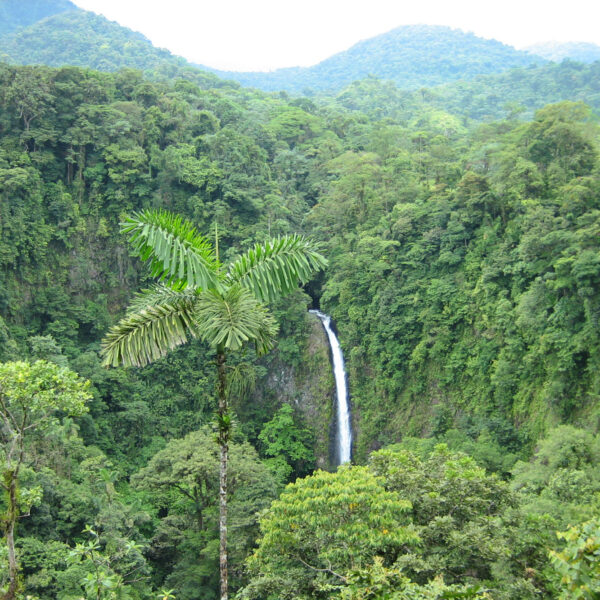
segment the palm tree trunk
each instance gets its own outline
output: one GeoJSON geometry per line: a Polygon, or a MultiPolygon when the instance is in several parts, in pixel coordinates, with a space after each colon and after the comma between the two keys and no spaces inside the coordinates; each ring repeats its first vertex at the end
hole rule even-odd
{"type": "Polygon", "coordinates": [[[218,410],[218,416],[220,455],[219,516],[220,550],[219,554],[220,572],[220,600],[228,600],[228,571],[227,548],[227,481],[228,447],[230,428],[230,420],[226,392],[226,371],[225,367],[226,355],[223,347],[218,347],[217,352],[218,392],[219,405],[218,410]]]}

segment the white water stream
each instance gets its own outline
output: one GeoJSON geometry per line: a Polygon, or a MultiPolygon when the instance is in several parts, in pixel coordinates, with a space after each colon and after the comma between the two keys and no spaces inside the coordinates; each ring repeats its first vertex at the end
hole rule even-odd
{"type": "Polygon", "coordinates": [[[316,315],[321,321],[327,334],[330,343],[336,388],[337,422],[337,456],[338,464],[348,463],[351,459],[351,453],[352,437],[348,391],[343,354],[337,337],[331,326],[331,317],[317,310],[310,310],[310,312],[316,315]]]}

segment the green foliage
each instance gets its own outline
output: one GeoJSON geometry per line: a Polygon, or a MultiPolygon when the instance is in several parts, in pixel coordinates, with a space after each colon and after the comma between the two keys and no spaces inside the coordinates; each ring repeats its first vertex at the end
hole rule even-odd
{"type": "MultiPolygon", "coordinates": [[[[136,487],[149,492],[149,497],[160,515],[155,525],[150,552],[159,584],[173,588],[178,599],[196,598],[200,588],[205,598],[216,597],[216,580],[218,572],[218,518],[219,456],[213,433],[206,428],[178,440],[173,440],[153,457],[145,468],[132,477],[136,487]]],[[[258,531],[257,515],[276,497],[277,486],[267,467],[260,462],[255,450],[248,443],[231,443],[229,469],[229,531],[230,565],[234,589],[240,585],[243,561],[251,550],[258,531]]]]}
{"type": "Polygon", "coordinates": [[[415,89],[461,79],[470,79],[477,75],[503,71],[511,68],[542,63],[543,59],[504,45],[494,40],[484,40],[469,33],[438,26],[413,25],[399,27],[383,34],[358,43],[347,50],[330,57],[316,65],[304,68],[295,67],[279,69],[269,73],[246,73],[215,71],[218,75],[234,79],[242,84],[269,91],[286,90],[291,92],[336,90],[352,82],[371,75],[396,82],[406,89],[415,89]]]}
{"type": "Polygon", "coordinates": [[[318,596],[319,590],[337,590],[345,581],[345,573],[350,569],[367,564],[372,556],[380,552],[390,556],[396,556],[401,548],[417,544],[420,540],[409,524],[406,514],[410,509],[410,503],[394,492],[386,491],[381,481],[364,467],[343,467],[335,474],[318,471],[313,475],[288,486],[262,519],[259,547],[249,561],[249,567],[255,577],[241,597],[252,598],[275,594],[281,598],[305,598],[318,596]]]}
{"type": "Polygon", "coordinates": [[[85,403],[91,398],[87,390],[89,383],[80,380],[76,373],[49,362],[39,360],[34,363],[18,362],[0,363],[0,437],[2,441],[1,462],[1,484],[5,498],[1,522],[6,545],[7,583],[3,591],[6,600],[13,600],[21,590],[20,568],[15,545],[15,530],[19,517],[30,512],[32,506],[40,502],[42,494],[40,486],[21,486],[26,470],[26,445],[32,436],[46,430],[56,424],[60,415],[81,415],[87,410],[85,403]]]}
{"type": "Polygon", "coordinates": [[[142,261],[149,261],[152,277],[164,281],[167,286],[187,285],[193,288],[211,289],[217,286],[217,262],[212,247],[206,238],[197,234],[194,226],[177,215],[173,215],[165,211],[146,211],[140,214],[128,217],[122,225],[121,232],[129,235],[129,242],[142,261]]]}
{"type": "Polygon", "coordinates": [[[227,352],[241,350],[246,342],[254,342],[258,353],[263,354],[272,347],[277,330],[275,321],[258,297],[251,292],[259,280],[259,290],[272,298],[287,294],[317,268],[326,264],[325,259],[318,254],[311,243],[298,236],[291,238],[286,237],[257,246],[240,260],[241,272],[238,278],[234,268],[223,278],[218,262],[214,261],[211,248],[207,241],[197,236],[191,223],[164,211],[149,211],[129,219],[124,229],[131,233],[130,242],[143,260],[151,259],[154,277],[168,278],[166,289],[173,292],[174,302],[181,294],[185,308],[174,315],[171,306],[164,315],[164,305],[151,306],[136,301],[132,312],[109,332],[103,343],[102,351],[106,366],[123,362],[125,366],[142,366],[162,356],[185,340],[185,326],[216,350],[217,390],[218,405],[217,418],[218,433],[217,440],[220,448],[219,521],[219,564],[221,597],[227,598],[228,590],[227,508],[228,502],[228,454],[232,428],[232,419],[228,406],[228,391],[225,365],[227,352]],[[192,318],[185,314],[191,310],[192,318]]]}
{"type": "MultiPolygon", "coordinates": [[[[354,81],[372,75],[394,81],[409,90],[459,79],[469,79],[484,73],[497,73],[516,67],[543,63],[540,57],[506,46],[494,40],[484,40],[471,34],[444,27],[420,26],[400,27],[382,35],[360,42],[349,49],[308,68],[287,68],[268,73],[241,73],[213,71],[227,79],[233,79],[250,86],[272,91],[337,90],[354,81]]],[[[141,35],[95,14],[78,9],[68,1],[40,7],[37,2],[32,13],[24,17],[21,10],[11,2],[4,10],[6,24],[0,33],[11,33],[17,24],[30,26],[5,36],[0,42],[0,58],[22,64],[44,64],[52,66],[74,65],[114,72],[120,68],[135,68],[163,78],[182,73],[217,87],[224,84],[214,76],[200,70],[165,50],[155,48],[141,35]]],[[[291,145],[304,141],[318,131],[313,117],[296,105],[281,111],[270,121],[269,128],[275,135],[291,145]]]]}
{"type": "Polygon", "coordinates": [[[527,510],[537,514],[550,514],[555,520],[555,528],[562,528],[571,523],[585,521],[597,513],[600,496],[600,475],[598,467],[600,455],[600,438],[586,431],[565,425],[550,431],[545,439],[541,440],[538,448],[530,462],[518,462],[513,469],[512,487],[522,496],[522,501],[527,510]]]}
{"type": "MultiPolygon", "coordinates": [[[[155,84],[130,69],[112,75],[74,68],[0,67],[0,354],[4,360],[44,359],[72,369],[91,381],[89,411],[73,420],[55,420],[27,440],[20,488],[23,511],[31,503],[31,515],[19,522],[16,545],[25,593],[47,600],[81,596],[85,565],[65,565],[69,548],[85,542],[85,523],[98,533],[102,556],[111,556],[111,570],[126,583],[133,568],[141,577],[127,592],[137,598],[155,597],[161,586],[183,598],[216,594],[216,507],[212,499],[203,511],[204,528],[199,527],[191,500],[176,489],[129,487],[128,477],[152,479],[147,469],[170,442],[204,430],[207,464],[215,459],[206,429],[215,409],[214,353],[193,326],[200,297],[182,281],[199,279],[201,261],[180,261],[200,232],[211,238],[217,221],[221,264],[208,252],[206,263],[233,292],[226,306],[205,297],[207,311],[227,320],[227,307],[248,301],[238,282],[266,301],[273,265],[295,252],[292,231],[320,238],[331,265],[305,289],[334,318],[347,359],[355,430],[354,459],[362,463],[373,450],[403,440],[402,444],[375,456],[367,470],[334,475],[320,488],[296,479],[296,485],[315,494],[296,507],[293,493],[284,497],[298,522],[309,515],[319,532],[287,530],[308,565],[336,572],[316,571],[277,548],[248,576],[241,566],[256,537],[256,515],[278,491],[271,473],[246,444],[231,444],[248,455],[248,475],[232,494],[233,580],[249,598],[324,597],[377,594],[465,594],[471,583],[498,600],[558,597],[560,584],[548,561],[548,549],[563,550],[554,532],[596,517],[598,506],[599,276],[597,66],[565,62],[410,93],[372,78],[355,83],[335,98],[290,98],[246,90],[183,69],[153,73],[155,84]],[[134,289],[146,288],[130,305],[161,347],[167,337],[191,342],[141,370],[102,369],[98,353],[100,336],[121,317],[134,289]],[[198,226],[174,251],[167,232],[135,225],[140,244],[164,245],[163,285],[155,288],[118,233],[118,222],[150,211],[174,211],[198,226]],[[419,535],[421,543],[403,546],[367,526],[378,513],[377,502],[360,502],[361,522],[348,534],[342,508],[353,502],[354,481],[381,499],[385,518],[419,535]],[[390,500],[413,504],[404,512],[386,511],[390,500]],[[578,102],[537,108],[565,98],[590,104],[591,112],[578,102]],[[117,552],[130,541],[141,547],[127,556],[117,552]],[[345,551],[342,538],[355,535],[355,549],[345,551]],[[588,430],[558,427],[565,422],[588,430]],[[443,441],[451,451],[434,448],[443,441]]],[[[251,347],[233,355],[226,376],[251,374],[252,391],[240,385],[229,397],[239,417],[222,422],[234,436],[243,431],[281,477],[293,467],[292,479],[308,474],[312,463],[327,465],[330,375],[325,344],[305,314],[308,297],[299,291],[272,308],[281,326],[278,350],[260,361],[251,347]]],[[[232,333],[231,344],[241,346],[256,322],[246,331],[232,333]]],[[[214,491],[214,474],[201,479],[214,491]]],[[[190,473],[181,477],[192,490],[190,473]]]]}
{"type": "Polygon", "coordinates": [[[171,350],[187,342],[190,335],[195,337],[194,316],[196,308],[196,295],[193,291],[187,292],[177,291],[165,286],[157,286],[152,289],[141,293],[136,297],[125,318],[109,332],[105,339],[104,348],[106,352],[113,351],[105,360],[105,365],[118,366],[122,364],[136,366],[145,366],[165,356],[171,350]]]}
{"type": "Polygon", "coordinates": [[[149,579],[150,569],[145,557],[149,545],[146,536],[150,519],[148,514],[139,507],[139,499],[118,491],[114,485],[124,488],[112,466],[102,455],[90,456],[84,452],[75,453],[72,440],[67,449],[68,471],[56,459],[46,462],[47,466],[38,474],[37,479],[43,490],[42,501],[32,509],[31,516],[19,526],[23,531],[19,538],[18,548],[23,570],[25,589],[27,593],[44,599],[81,597],[83,583],[100,586],[105,574],[110,582],[123,588],[134,599],[145,598],[150,591],[149,579]],[[95,536],[91,541],[86,522],[89,518],[95,536]]]}
{"type": "MultiPolygon", "coordinates": [[[[87,525],[85,530],[92,538],[86,543],[78,543],[70,553],[67,560],[68,564],[73,565],[83,564],[86,572],[81,585],[88,597],[100,600],[126,600],[133,597],[128,594],[128,586],[124,583],[122,578],[111,569],[111,557],[102,553],[98,533],[87,525]]],[[[127,552],[135,549],[135,544],[128,542],[126,546],[122,551],[127,552]]]]}
{"type": "Polygon", "coordinates": [[[29,26],[4,36],[0,40],[0,56],[3,60],[23,64],[44,64],[57,67],[68,65],[92,68],[102,71],[115,71],[122,68],[174,71],[186,65],[186,60],[174,57],[169,51],[155,48],[144,36],[96,14],[79,9],[69,2],[68,10],[51,14],[47,18],[38,20],[32,14],[29,26]]]}
{"type": "Polygon", "coordinates": [[[470,122],[489,122],[502,119],[513,120],[530,120],[535,111],[547,104],[565,100],[578,101],[583,100],[597,111],[600,106],[600,97],[596,84],[598,73],[598,63],[587,65],[571,61],[512,70],[492,75],[480,75],[470,81],[460,81],[415,91],[407,91],[401,83],[397,84],[372,77],[353,82],[327,102],[334,106],[342,106],[351,111],[368,115],[370,119],[382,120],[390,117],[397,123],[430,121],[431,116],[442,111],[459,118],[461,126],[470,122]]]}
{"type": "MultiPolygon", "coordinates": [[[[494,475],[489,475],[467,455],[450,452],[445,445],[438,445],[430,454],[422,458],[408,451],[393,447],[373,453],[370,460],[371,469],[384,479],[386,488],[394,491],[412,503],[411,517],[421,540],[419,549],[398,557],[397,563],[412,580],[423,583],[439,574],[452,583],[471,581],[487,582],[493,578],[494,564],[506,560],[511,554],[511,539],[515,534],[501,519],[516,502],[507,485],[494,475]]],[[[506,563],[505,569],[515,569],[506,563]]]]}
{"type": "Polygon", "coordinates": [[[308,475],[314,466],[314,454],[311,448],[311,434],[309,430],[299,428],[294,417],[294,409],[288,404],[284,404],[275,414],[272,419],[265,424],[258,436],[263,455],[270,457],[269,463],[279,473],[283,481],[288,481],[293,472],[296,476],[308,475]]]}
{"type": "Polygon", "coordinates": [[[288,295],[298,286],[298,282],[303,283],[307,282],[312,273],[325,267],[327,263],[323,257],[315,250],[314,244],[301,236],[293,235],[268,241],[261,245],[257,244],[233,262],[229,267],[227,279],[250,290],[259,301],[266,302],[272,302],[282,295],[288,295]]]}
{"type": "Polygon", "coordinates": [[[348,585],[342,589],[338,597],[342,600],[429,600],[447,598],[465,598],[482,599],[492,597],[479,587],[456,586],[449,586],[445,585],[442,578],[438,577],[424,585],[420,585],[410,581],[398,568],[386,568],[383,564],[381,557],[375,557],[373,564],[365,568],[352,571],[348,576],[348,585]]]}
{"type": "Polygon", "coordinates": [[[164,211],[146,211],[127,220],[122,229],[130,235],[130,242],[143,260],[150,260],[154,277],[166,280],[166,285],[137,297],[126,316],[104,339],[102,352],[107,365],[143,366],[166,355],[168,351],[187,341],[186,330],[194,337],[198,336],[219,352],[240,350],[247,341],[254,342],[260,355],[270,349],[277,331],[276,323],[261,302],[261,298],[273,299],[291,292],[300,282],[304,282],[313,271],[326,265],[326,261],[315,249],[313,244],[301,236],[289,236],[259,244],[231,264],[225,275],[221,275],[220,264],[215,260],[211,244],[199,235],[191,223],[164,211]]]}
{"type": "Polygon", "coordinates": [[[438,141],[422,133],[413,139],[412,165],[397,173],[392,159],[384,163],[386,176],[373,172],[360,187],[351,183],[352,174],[343,171],[334,177],[311,214],[311,223],[325,240],[331,260],[330,276],[323,289],[322,306],[336,318],[348,359],[354,402],[361,417],[362,442],[359,438],[355,455],[363,459],[375,440],[384,445],[404,435],[430,434],[434,405],[443,404],[451,427],[465,410],[483,421],[487,416],[528,426],[530,437],[594,405],[586,390],[597,389],[595,365],[599,358],[594,324],[598,300],[593,256],[597,253],[597,204],[593,199],[598,186],[596,130],[582,105],[564,102],[539,111],[531,124],[505,124],[506,131],[480,129],[483,159],[477,150],[468,153],[472,168],[457,178],[461,170],[442,147],[461,148],[460,136],[454,143],[451,132],[438,141]],[[345,193],[346,181],[354,192],[345,193]],[[368,198],[361,207],[361,193],[368,198]],[[487,148],[491,135],[495,145],[487,148]]]}
{"type": "MultiPolygon", "coordinates": [[[[406,450],[393,447],[373,453],[368,467],[342,467],[334,474],[320,472],[289,485],[260,521],[262,534],[255,553],[248,561],[251,577],[240,598],[400,598],[534,598],[545,592],[544,582],[536,582],[538,563],[534,561],[546,551],[538,537],[533,544],[517,526],[523,518],[516,510],[516,498],[497,476],[489,475],[468,456],[452,452],[441,444],[423,458],[406,450]]],[[[539,532],[532,527],[534,537],[539,532]]]]}
{"type": "Polygon", "coordinates": [[[9,447],[14,436],[23,436],[27,430],[48,428],[55,420],[57,413],[80,415],[88,410],[84,403],[91,398],[88,390],[89,382],[81,381],[76,373],[49,362],[39,360],[31,364],[24,362],[12,362],[0,364],[0,383],[1,415],[4,422],[2,433],[9,437],[4,441],[9,447]]]}
{"type": "Polygon", "coordinates": [[[4,0],[0,6],[0,35],[4,35],[18,29],[32,24],[42,19],[64,11],[76,9],[75,5],[68,0],[33,0],[25,6],[17,0],[4,0]]]}
{"type": "Polygon", "coordinates": [[[241,349],[247,341],[254,342],[258,353],[263,354],[271,349],[278,329],[277,324],[264,305],[259,302],[252,292],[237,284],[229,286],[223,293],[211,291],[203,292],[198,298],[195,309],[195,316],[198,334],[205,342],[214,347],[223,347],[235,351],[241,349]]]}
{"type": "Polygon", "coordinates": [[[551,552],[552,563],[557,572],[561,577],[560,585],[561,591],[559,598],[564,599],[596,599],[600,593],[600,524],[597,518],[570,528],[568,531],[557,533],[558,537],[566,542],[565,548],[559,552],[551,552]]]}

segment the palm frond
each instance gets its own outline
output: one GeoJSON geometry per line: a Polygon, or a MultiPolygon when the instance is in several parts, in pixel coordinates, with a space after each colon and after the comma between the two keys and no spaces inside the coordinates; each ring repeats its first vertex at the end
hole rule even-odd
{"type": "Polygon", "coordinates": [[[103,366],[144,366],[164,356],[172,349],[187,342],[188,336],[196,337],[194,317],[195,306],[198,296],[192,291],[177,291],[165,286],[158,286],[139,294],[133,301],[129,311],[121,321],[109,330],[102,343],[103,366]]]}
{"type": "Polygon", "coordinates": [[[152,276],[168,284],[183,287],[187,286],[197,289],[211,289],[219,287],[218,274],[218,264],[211,243],[204,237],[197,233],[192,223],[164,210],[146,210],[128,217],[121,225],[121,231],[129,235],[129,241],[142,260],[150,262],[152,276]]]}
{"type": "Polygon", "coordinates": [[[276,321],[268,312],[265,306],[256,299],[249,290],[245,289],[238,285],[233,285],[221,293],[210,291],[199,294],[196,306],[195,316],[198,334],[203,340],[215,347],[221,346],[229,350],[240,350],[246,341],[255,343],[258,353],[261,354],[269,350],[273,345],[278,328],[276,321]]]}
{"type": "Polygon", "coordinates": [[[305,237],[298,235],[291,235],[277,238],[255,246],[237,259],[230,266],[227,277],[230,282],[239,284],[248,289],[262,302],[269,302],[292,291],[301,283],[305,283],[314,272],[326,266],[327,261],[317,250],[316,245],[305,237]]]}

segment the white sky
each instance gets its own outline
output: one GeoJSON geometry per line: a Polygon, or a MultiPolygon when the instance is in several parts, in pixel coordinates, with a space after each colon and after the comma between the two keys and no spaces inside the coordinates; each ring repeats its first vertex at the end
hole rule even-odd
{"type": "Polygon", "coordinates": [[[143,0],[72,0],[81,8],[93,11],[143,34],[159,47],[163,47],[193,62],[224,70],[269,70],[289,66],[309,66],[351,46],[358,41],[390,30],[401,25],[416,24],[445,25],[469,31],[486,38],[494,38],[518,48],[542,41],[585,41],[600,44],[600,0],[300,0],[143,0]]]}

